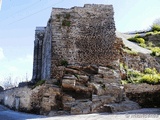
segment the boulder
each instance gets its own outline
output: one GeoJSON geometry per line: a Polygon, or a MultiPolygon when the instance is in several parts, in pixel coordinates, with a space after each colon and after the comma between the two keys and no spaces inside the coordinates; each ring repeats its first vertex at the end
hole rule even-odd
{"type": "Polygon", "coordinates": [[[129,99],[134,101],[138,103],[139,103],[140,106],[145,107],[160,107],[160,101],[159,103],[160,97],[160,85],[151,85],[144,83],[142,84],[126,84],[124,88],[125,89],[126,95],[129,99]]]}
{"type": "Polygon", "coordinates": [[[76,105],[74,105],[71,109],[71,114],[84,114],[91,113],[91,109],[92,101],[85,99],[87,100],[78,100],[76,101],[76,105]]]}
{"type": "Polygon", "coordinates": [[[104,104],[104,109],[106,109],[106,111],[109,110],[111,110],[111,112],[120,112],[133,110],[140,109],[141,108],[138,103],[128,100],[124,100],[126,101],[123,101],[119,103],[104,104]]]}

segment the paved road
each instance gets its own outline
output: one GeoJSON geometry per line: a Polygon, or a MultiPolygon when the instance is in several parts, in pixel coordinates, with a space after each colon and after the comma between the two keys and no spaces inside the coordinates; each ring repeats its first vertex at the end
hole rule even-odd
{"type": "Polygon", "coordinates": [[[32,119],[37,119],[38,117],[38,119],[42,118],[46,118],[43,116],[35,115],[23,113],[13,111],[6,108],[0,105],[0,120],[25,120],[29,119],[27,120],[32,119]]]}
{"type": "Polygon", "coordinates": [[[134,51],[146,54],[150,54],[152,52],[149,50],[141,47],[135,43],[128,41],[127,39],[136,35],[132,34],[134,35],[132,35],[121,33],[116,31],[116,36],[120,38],[122,38],[123,42],[125,45],[127,47],[133,50],[134,51]]]}
{"type": "Polygon", "coordinates": [[[132,111],[122,112],[111,114],[103,113],[99,114],[99,113],[94,114],[78,115],[59,116],[51,117],[47,117],[36,115],[27,114],[18,112],[15,112],[7,109],[2,106],[0,106],[0,120],[136,120],[160,120],[160,108],[158,109],[153,108],[147,109],[134,110],[132,111]]]}

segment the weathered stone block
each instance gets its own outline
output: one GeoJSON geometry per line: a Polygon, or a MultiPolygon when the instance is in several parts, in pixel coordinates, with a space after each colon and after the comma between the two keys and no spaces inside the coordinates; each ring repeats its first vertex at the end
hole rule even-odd
{"type": "Polygon", "coordinates": [[[62,87],[66,89],[73,89],[75,87],[76,81],[77,80],[64,79],[62,81],[62,87]]]}

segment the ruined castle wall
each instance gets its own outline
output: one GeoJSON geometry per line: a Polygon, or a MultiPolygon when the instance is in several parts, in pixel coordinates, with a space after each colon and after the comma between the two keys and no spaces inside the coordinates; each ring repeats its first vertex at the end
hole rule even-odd
{"type": "MultiPolygon", "coordinates": [[[[52,66],[61,64],[61,61],[66,61],[70,64],[76,64],[74,63],[85,64],[95,64],[108,66],[107,65],[118,57],[113,51],[115,51],[114,49],[115,37],[115,26],[113,16],[114,14],[112,5],[86,5],[83,7],[76,7],[69,9],[59,9],[53,8],[51,16],[50,24],[52,27],[52,35],[53,33],[52,42],[52,66]]],[[[53,73],[54,72],[54,68],[52,72],[53,73]]]]}
{"type": "Polygon", "coordinates": [[[42,53],[43,41],[45,32],[45,28],[43,27],[37,27],[35,33],[34,49],[34,53],[33,68],[33,72],[32,81],[36,81],[41,79],[41,75],[42,63],[42,53]]]}
{"type": "Polygon", "coordinates": [[[75,7],[71,9],[57,9],[53,8],[52,13],[52,18],[51,22],[52,26],[53,39],[52,44],[53,48],[52,53],[53,51],[53,59],[64,60],[65,60],[72,64],[76,63],[87,64],[103,64],[105,65],[109,62],[113,60],[115,56],[113,54],[113,47],[115,39],[115,27],[113,17],[114,14],[113,9],[111,5],[85,5],[84,8],[80,7],[75,7]]]}
{"type": "Polygon", "coordinates": [[[50,78],[51,68],[51,48],[52,50],[51,46],[52,36],[51,30],[51,26],[49,25],[47,25],[45,32],[45,36],[43,41],[42,56],[42,66],[41,75],[41,79],[48,79],[50,78]]]}
{"type": "Polygon", "coordinates": [[[112,5],[102,5],[88,4],[83,7],[74,7],[70,9],[57,8],[53,8],[52,12],[45,31],[41,30],[36,32],[35,49],[34,62],[33,79],[48,79],[54,77],[54,74],[57,70],[57,66],[62,65],[62,62],[66,61],[70,64],[75,64],[77,63],[82,65],[85,64],[93,64],[107,66],[111,64],[113,60],[117,60],[118,56],[116,53],[115,44],[116,40],[115,35],[115,26],[113,18],[114,14],[112,5]],[[43,33],[43,39],[42,36],[39,40],[38,32],[43,33]]]}

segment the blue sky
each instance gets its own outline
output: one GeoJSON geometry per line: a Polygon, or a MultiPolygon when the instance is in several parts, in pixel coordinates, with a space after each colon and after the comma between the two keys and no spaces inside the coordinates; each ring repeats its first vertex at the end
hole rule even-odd
{"type": "Polygon", "coordinates": [[[160,10],[159,8],[160,4],[160,0],[3,0],[2,5],[0,12],[0,85],[5,81],[11,76],[13,82],[17,81],[21,81],[26,79],[26,75],[30,80],[32,75],[33,51],[34,37],[34,33],[36,26],[46,26],[48,20],[51,12],[52,7],[60,7],[69,8],[75,6],[82,6],[89,3],[100,4],[113,4],[115,14],[114,17],[117,31],[124,32],[139,30],[147,29],[152,23],[155,19],[160,18],[160,10]]]}

